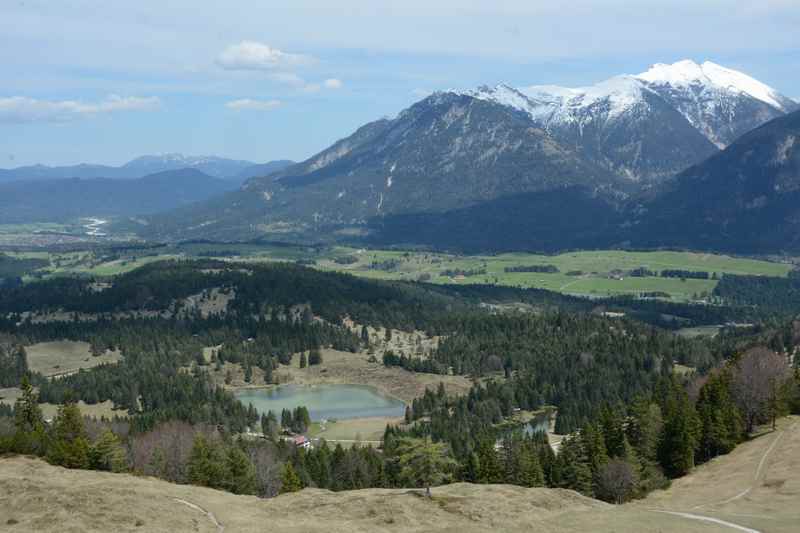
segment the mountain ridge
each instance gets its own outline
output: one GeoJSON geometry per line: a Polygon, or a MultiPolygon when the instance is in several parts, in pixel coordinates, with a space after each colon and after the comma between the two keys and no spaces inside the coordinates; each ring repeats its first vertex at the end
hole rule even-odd
{"type": "Polygon", "coordinates": [[[281,169],[294,162],[286,160],[277,160],[259,164],[244,160],[237,160],[213,156],[186,156],[176,153],[140,156],[129,161],[120,166],[89,164],[84,163],[75,165],[62,166],[32,165],[0,170],[0,184],[14,181],[52,179],[85,178],[135,179],[159,172],[189,168],[194,168],[212,177],[237,180],[241,182],[252,177],[264,175],[281,169]]]}
{"type": "Polygon", "coordinates": [[[57,222],[88,216],[102,216],[106,217],[146,215],[203,200],[236,187],[237,183],[209,176],[195,169],[164,171],[134,179],[86,178],[71,178],[47,180],[17,181],[0,185],[0,223],[57,222]]]}

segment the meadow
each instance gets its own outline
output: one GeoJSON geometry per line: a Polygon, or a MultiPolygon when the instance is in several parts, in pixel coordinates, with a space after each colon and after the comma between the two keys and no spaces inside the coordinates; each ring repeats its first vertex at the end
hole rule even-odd
{"type": "Polygon", "coordinates": [[[614,250],[577,251],[554,255],[511,253],[495,255],[463,255],[437,252],[365,249],[339,246],[314,247],[277,244],[199,243],[184,243],[152,249],[137,249],[112,254],[102,250],[59,253],[37,252],[13,253],[8,255],[23,257],[49,258],[52,264],[35,273],[36,277],[71,274],[105,276],[120,274],[157,260],[184,258],[216,258],[231,261],[254,262],[298,262],[319,269],[345,272],[366,278],[417,281],[454,284],[493,284],[523,288],[538,288],[574,295],[598,298],[617,295],[658,296],[677,301],[705,299],[713,290],[719,277],[730,274],[785,277],[793,267],[791,263],[707,253],[668,251],[637,252],[614,250]],[[662,270],[680,270],[708,273],[709,279],[659,277],[662,270]],[[630,275],[630,271],[641,268],[654,272],[656,276],[636,277],[630,275]],[[519,272],[512,269],[537,267],[548,267],[544,272],[519,272]]]}

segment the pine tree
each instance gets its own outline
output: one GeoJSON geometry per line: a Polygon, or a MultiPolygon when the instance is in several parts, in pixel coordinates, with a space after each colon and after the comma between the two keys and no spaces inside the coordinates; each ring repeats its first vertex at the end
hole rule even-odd
{"type": "Polygon", "coordinates": [[[291,430],[294,426],[292,413],[288,408],[283,408],[281,415],[281,425],[284,430],[291,430]]]}
{"type": "Polygon", "coordinates": [[[267,362],[263,365],[264,375],[264,383],[269,384],[273,384],[273,369],[271,357],[267,357],[267,362]]]}
{"type": "Polygon", "coordinates": [[[613,409],[606,405],[602,410],[600,418],[601,422],[600,428],[604,439],[606,451],[609,457],[619,457],[623,455],[624,451],[624,442],[625,436],[623,418],[620,412],[623,408],[619,407],[613,409]]]}
{"type": "Polygon", "coordinates": [[[642,458],[649,461],[657,461],[659,439],[663,428],[663,419],[661,409],[658,404],[652,403],[646,398],[639,398],[634,401],[630,408],[631,416],[626,429],[628,440],[642,458]]]}
{"type": "Polygon", "coordinates": [[[580,433],[580,437],[586,456],[588,463],[593,474],[597,473],[603,465],[607,463],[609,459],[609,454],[607,453],[606,442],[603,431],[594,424],[587,424],[580,433]]]}
{"type": "Polygon", "coordinates": [[[474,451],[468,455],[467,460],[462,470],[462,479],[467,482],[474,483],[479,483],[481,473],[480,462],[478,456],[474,451]]]}
{"type": "Polygon", "coordinates": [[[518,478],[521,485],[527,487],[536,487],[544,485],[544,474],[541,466],[536,448],[531,442],[526,441],[523,445],[519,458],[519,471],[518,478]]]}
{"type": "Polygon", "coordinates": [[[711,376],[701,389],[697,400],[696,407],[700,424],[700,434],[698,446],[698,462],[704,462],[716,456],[728,453],[740,442],[743,435],[743,425],[740,414],[730,394],[730,375],[727,370],[716,375],[711,376]]]}
{"type": "Polygon", "coordinates": [[[421,439],[404,438],[397,442],[395,459],[400,467],[402,477],[411,482],[423,486],[426,490],[426,496],[431,497],[431,486],[439,484],[450,478],[452,472],[458,464],[452,457],[446,444],[438,442],[432,442],[429,438],[421,439]]]}
{"type": "Polygon", "coordinates": [[[557,465],[558,477],[555,481],[558,487],[575,490],[585,495],[592,496],[592,472],[581,439],[577,437],[565,437],[561,443],[557,457],[557,465]]]}
{"type": "Polygon", "coordinates": [[[227,477],[224,458],[221,456],[219,448],[217,444],[208,440],[203,435],[196,435],[194,441],[187,466],[189,482],[196,485],[205,486],[214,488],[219,486],[227,477]]]}
{"type": "Polygon", "coordinates": [[[125,450],[122,445],[118,436],[109,429],[106,429],[92,446],[89,453],[90,459],[90,466],[92,469],[109,471],[114,472],[122,472],[127,468],[125,450]]]}
{"type": "Polygon", "coordinates": [[[14,407],[15,421],[15,433],[12,439],[11,449],[18,453],[40,455],[44,454],[45,436],[45,429],[43,416],[39,406],[37,396],[27,376],[23,375],[21,384],[22,394],[16,402],[14,407]]]}
{"type": "Polygon", "coordinates": [[[664,404],[664,425],[658,453],[659,461],[667,474],[673,477],[677,477],[687,474],[694,466],[694,451],[696,447],[699,431],[699,424],[695,410],[682,386],[673,379],[669,386],[667,397],[664,404]]]}
{"type": "Polygon", "coordinates": [[[262,415],[261,419],[262,433],[268,438],[275,440],[277,437],[280,429],[274,412],[270,410],[266,415],[262,415]]]}
{"type": "Polygon", "coordinates": [[[255,494],[257,484],[255,467],[242,449],[235,445],[229,447],[226,459],[227,474],[226,489],[235,494],[255,494]]]}
{"type": "Polygon", "coordinates": [[[287,462],[284,468],[281,478],[281,487],[279,491],[280,494],[296,492],[302,489],[302,484],[291,463],[292,462],[287,462]]]}
{"type": "Polygon", "coordinates": [[[59,407],[58,412],[53,424],[52,439],[47,451],[47,458],[50,463],[70,468],[85,469],[90,466],[90,447],[86,435],[82,416],[76,403],[68,400],[66,404],[59,407]]]}
{"type": "Polygon", "coordinates": [[[477,451],[480,469],[477,481],[480,483],[502,483],[504,479],[503,467],[494,448],[494,444],[490,439],[486,439],[479,444],[477,451]]]}
{"type": "Polygon", "coordinates": [[[253,373],[251,364],[249,359],[248,357],[245,361],[244,366],[244,379],[246,383],[250,383],[252,379],[252,375],[253,373]]]}

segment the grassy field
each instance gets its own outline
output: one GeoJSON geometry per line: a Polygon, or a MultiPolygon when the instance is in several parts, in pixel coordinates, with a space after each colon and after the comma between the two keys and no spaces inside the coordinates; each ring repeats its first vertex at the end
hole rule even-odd
{"type": "Polygon", "coordinates": [[[80,369],[86,369],[106,363],[113,363],[119,361],[121,356],[119,352],[110,352],[97,356],[91,354],[90,345],[86,342],[64,341],[56,341],[54,342],[46,342],[30,345],[25,348],[30,369],[46,376],[60,375],[75,372],[80,369]]]}
{"type": "Polygon", "coordinates": [[[459,256],[435,253],[362,250],[339,248],[331,251],[317,262],[320,268],[349,272],[361,276],[384,279],[427,279],[435,283],[489,283],[526,288],[538,288],[579,295],[598,296],[652,292],[663,292],[678,300],[689,300],[712,291],[718,281],[711,279],[707,280],[652,277],[629,277],[624,272],[641,267],[657,272],[670,269],[701,271],[710,275],[735,274],[758,275],[783,277],[793,268],[788,264],[720,255],[679,252],[583,251],[551,256],[520,253],[504,254],[493,256],[459,256]],[[553,265],[559,272],[550,273],[528,272],[505,272],[509,267],[553,265]],[[334,257],[353,257],[356,261],[350,264],[336,263],[334,257]],[[467,271],[465,276],[445,275],[445,271],[467,271]]]}
{"type": "Polygon", "coordinates": [[[403,423],[403,418],[375,417],[333,421],[329,421],[324,425],[315,422],[309,430],[309,436],[313,438],[323,438],[331,442],[344,441],[343,445],[349,443],[360,443],[376,445],[382,439],[386,426],[390,424],[395,425],[403,423]]]}
{"type": "Polygon", "coordinates": [[[110,276],[126,272],[151,262],[164,259],[209,257],[244,262],[298,261],[320,269],[344,272],[367,278],[402,280],[423,280],[435,283],[484,283],[527,288],[537,288],[590,297],[604,297],[612,295],[640,295],[644,293],[664,293],[677,302],[703,298],[718,284],[715,279],[687,279],[654,277],[631,277],[627,272],[642,267],[658,273],[667,269],[706,272],[710,275],[738,274],[783,277],[792,269],[792,264],[704,253],[659,251],[649,252],[635,252],[608,250],[571,252],[552,256],[523,253],[510,253],[491,256],[473,255],[468,256],[420,251],[370,250],[335,246],[319,248],[262,244],[227,244],[187,243],[168,247],[155,252],[151,250],[132,251],[122,256],[104,256],[102,252],[73,252],[61,254],[42,252],[32,252],[15,255],[22,257],[50,258],[51,265],[41,270],[39,276],[75,274],[81,275],[110,276]],[[512,267],[553,266],[555,272],[506,272],[512,267]]]}
{"type": "MultiPolygon", "coordinates": [[[[112,418],[115,416],[127,416],[127,411],[114,410],[114,406],[113,402],[109,400],[91,405],[87,404],[81,400],[78,405],[82,414],[86,416],[101,418],[100,417],[112,418]]],[[[20,388],[13,387],[11,388],[0,388],[0,403],[13,406],[16,401],[23,394],[20,388]]],[[[56,415],[59,405],[47,403],[39,403],[43,416],[47,419],[52,419],[56,415]]],[[[0,528],[3,526],[0,521],[0,528]]]]}
{"type": "Polygon", "coordinates": [[[667,490],[653,492],[646,499],[624,506],[695,514],[719,519],[764,532],[796,532],[800,523],[800,508],[797,504],[800,500],[800,417],[794,416],[780,419],[777,432],[773,432],[768,428],[747,442],[740,445],[728,455],[720,456],[698,468],[688,476],[675,480],[667,490]]]}

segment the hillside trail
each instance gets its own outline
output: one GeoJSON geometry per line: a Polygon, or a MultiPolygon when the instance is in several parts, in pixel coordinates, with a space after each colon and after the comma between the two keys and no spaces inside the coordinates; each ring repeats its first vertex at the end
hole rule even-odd
{"type": "MultiPolygon", "coordinates": [[[[749,494],[763,478],[763,470],[767,459],[773,451],[781,439],[786,433],[789,428],[785,428],[775,432],[777,433],[774,437],[770,445],[761,457],[753,477],[751,484],[746,488],[737,494],[731,497],[721,501],[713,502],[697,505],[692,509],[699,509],[716,505],[723,505],[737,500],[749,494]]],[[[796,423],[789,427],[793,428],[796,423]]]]}
{"type": "MultiPolygon", "coordinates": [[[[732,513],[721,508],[723,506],[744,498],[757,488],[763,485],[767,474],[769,460],[780,443],[785,440],[786,435],[796,430],[798,424],[796,420],[776,430],[765,450],[746,462],[741,468],[737,468],[732,460],[731,455],[718,458],[717,467],[728,458],[728,463],[724,469],[730,475],[735,475],[737,470],[744,470],[754,468],[752,475],[748,476],[747,486],[732,496],[721,500],[714,500],[692,506],[688,511],[678,502],[663,501],[658,508],[648,508],[651,512],[671,515],[687,519],[715,523],[733,529],[753,533],[761,533],[761,530],[721,519],[707,514],[722,514],[726,516],[739,516],[760,519],[769,519],[769,516],[732,513]],[[705,514],[695,514],[696,510],[705,514]]],[[[694,483],[695,491],[700,491],[698,485],[710,484],[705,490],[718,490],[724,483],[706,483],[694,483]]],[[[712,468],[710,464],[708,468],[690,475],[705,475],[712,468]]],[[[685,480],[686,485],[692,486],[691,480],[685,480]]]]}
{"type": "Polygon", "coordinates": [[[184,505],[200,512],[207,516],[208,519],[214,524],[217,529],[217,533],[224,533],[225,527],[220,523],[212,512],[208,511],[200,506],[180,498],[173,498],[174,501],[184,505]]]}

